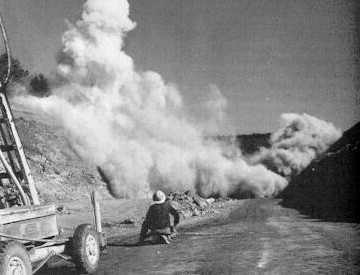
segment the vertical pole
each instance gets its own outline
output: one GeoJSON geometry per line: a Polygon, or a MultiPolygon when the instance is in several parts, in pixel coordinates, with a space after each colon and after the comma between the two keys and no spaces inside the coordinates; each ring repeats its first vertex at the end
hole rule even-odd
{"type": "Polygon", "coordinates": [[[101,219],[100,213],[100,209],[98,199],[98,193],[95,191],[93,191],[91,195],[92,204],[93,204],[94,213],[95,223],[96,231],[100,233],[102,232],[101,219]]]}

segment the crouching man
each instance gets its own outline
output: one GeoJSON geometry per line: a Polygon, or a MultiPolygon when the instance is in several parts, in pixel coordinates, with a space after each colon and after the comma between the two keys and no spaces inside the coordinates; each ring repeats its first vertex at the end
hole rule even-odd
{"type": "Polygon", "coordinates": [[[142,225],[139,241],[142,243],[149,237],[149,241],[152,243],[164,243],[169,244],[174,236],[176,235],[176,231],[174,227],[178,225],[180,217],[178,212],[173,208],[169,201],[166,201],[166,196],[162,191],[158,190],[153,195],[153,203],[150,207],[147,213],[145,220],[142,225]],[[173,228],[170,224],[170,213],[174,218],[174,223],[173,228]],[[148,229],[150,231],[148,234],[148,229]]]}

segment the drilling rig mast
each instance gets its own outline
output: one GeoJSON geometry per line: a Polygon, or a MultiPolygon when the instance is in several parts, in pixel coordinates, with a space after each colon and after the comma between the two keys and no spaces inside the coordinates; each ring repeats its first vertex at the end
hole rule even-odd
{"type": "Polygon", "coordinates": [[[11,68],[11,53],[6,31],[3,23],[2,16],[0,16],[0,27],[6,51],[7,61],[7,69],[5,77],[0,80],[0,154],[0,158],[5,170],[0,172],[0,206],[4,207],[14,205],[39,205],[39,201],[38,194],[36,190],[33,178],[30,171],[18,133],[6,93],[6,88],[10,78],[11,68]],[[13,186],[17,186],[16,190],[13,186]]]}

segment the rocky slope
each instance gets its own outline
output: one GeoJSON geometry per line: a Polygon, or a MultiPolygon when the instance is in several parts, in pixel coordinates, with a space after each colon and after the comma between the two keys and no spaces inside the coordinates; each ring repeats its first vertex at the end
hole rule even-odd
{"type": "Polygon", "coordinates": [[[360,171],[358,167],[360,160],[360,123],[357,124],[344,133],[342,138],[335,142],[322,157],[314,161],[294,179],[283,193],[284,201],[285,206],[296,208],[303,213],[312,217],[333,221],[360,222],[360,218],[358,214],[360,210],[359,197],[360,199],[360,171]]]}
{"type": "Polygon", "coordinates": [[[101,180],[97,171],[94,167],[90,167],[83,163],[71,148],[65,137],[64,132],[58,127],[53,127],[50,123],[46,123],[46,118],[39,118],[35,115],[22,112],[15,108],[14,114],[17,127],[34,180],[42,202],[55,201],[66,201],[77,200],[83,198],[87,198],[92,190],[96,190],[100,191],[102,197],[110,197],[106,189],[106,184],[101,180]]]}

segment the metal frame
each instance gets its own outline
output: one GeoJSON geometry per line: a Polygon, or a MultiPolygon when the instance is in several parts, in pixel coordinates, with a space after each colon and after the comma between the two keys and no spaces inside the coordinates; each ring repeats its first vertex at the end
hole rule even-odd
{"type": "MultiPolygon", "coordinates": [[[[0,91],[1,109],[6,127],[0,127],[1,131],[8,130],[6,134],[2,133],[3,138],[7,134],[13,143],[12,146],[15,146],[15,151],[19,165],[20,163],[23,179],[25,183],[29,188],[32,204],[39,205],[40,203],[37,192],[35,186],[34,181],[29,168],[17,130],[14,121],[13,116],[6,93],[5,92],[5,88],[8,82],[10,77],[11,67],[11,51],[10,46],[7,35],[4,25],[1,13],[0,11],[0,26],[2,35],[6,49],[6,53],[8,58],[8,63],[7,74],[4,80],[0,82],[0,91]]],[[[2,155],[1,160],[9,174],[16,175],[15,171],[8,170],[12,166],[6,166],[6,163],[4,155],[2,155]]],[[[20,188],[21,186],[17,184],[12,176],[12,179],[15,183],[19,189],[20,193],[23,193],[20,188]]],[[[24,204],[28,204],[27,199],[22,195],[24,204]]],[[[12,156],[9,152],[8,155],[10,162],[15,162],[11,159],[12,156]]],[[[21,182],[21,179],[17,181],[21,182]]]]}

